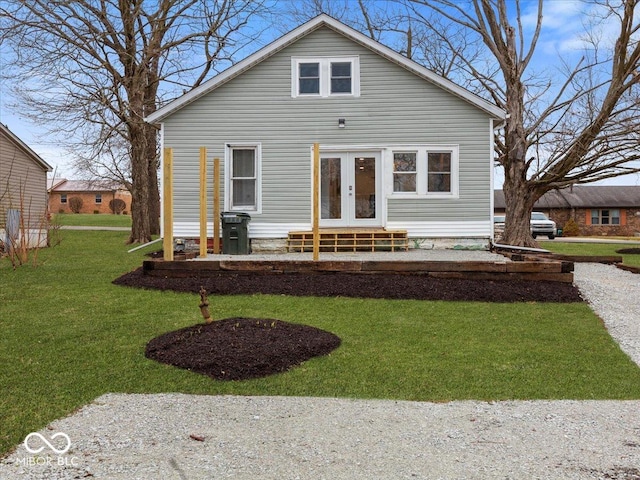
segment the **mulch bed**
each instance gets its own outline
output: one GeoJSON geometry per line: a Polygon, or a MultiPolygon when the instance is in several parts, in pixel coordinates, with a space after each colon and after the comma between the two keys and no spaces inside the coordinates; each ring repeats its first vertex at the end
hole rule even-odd
{"type": "Polygon", "coordinates": [[[262,377],[285,371],[313,357],[327,355],[341,344],[340,338],[333,334],[317,328],[270,319],[240,318],[228,318],[208,324],[200,324],[167,333],[155,338],[148,343],[145,352],[146,357],[160,362],[206,375],[217,380],[242,380],[262,377]]]}
{"type": "Polygon", "coordinates": [[[617,250],[616,249],[616,253],[623,254],[640,254],[640,248],[625,248],[617,250]]]}
{"type": "Polygon", "coordinates": [[[203,286],[210,295],[270,294],[298,296],[337,297],[464,301],[499,302],[557,302],[562,303],[582,301],[578,289],[571,284],[559,282],[504,280],[479,280],[440,278],[425,275],[395,274],[319,273],[314,274],[296,273],[271,274],[257,273],[220,272],[206,277],[165,278],[146,275],[140,268],[115,279],[114,284],[132,287],[197,293],[203,286]]]}
{"type": "MultiPolygon", "coordinates": [[[[277,274],[222,272],[206,277],[168,278],[145,275],[141,267],[114,280],[114,284],[132,287],[198,293],[203,286],[209,295],[272,294],[299,296],[338,297],[497,302],[582,302],[578,289],[571,284],[556,282],[501,281],[436,278],[425,275],[333,273],[313,274],[295,273],[277,274]]],[[[218,380],[243,380],[261,377],[285,371],[313,357],[327,354],[340,345],[340,339],[333,334],[310,326],[291,324],[278,320],[247,318],[230,318],[207,324],[200,324],[164,334],[150,341],[146,348],[146,356],[157,361],[203,374],[218,380]]]]}

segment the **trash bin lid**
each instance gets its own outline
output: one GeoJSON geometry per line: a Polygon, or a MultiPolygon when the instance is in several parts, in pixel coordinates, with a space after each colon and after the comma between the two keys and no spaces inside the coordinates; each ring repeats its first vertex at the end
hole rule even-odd
{"type": "Polygon", "coordinates": [[[241,221],[244,219],[250,220],[251,218],[249,214],[242,212],[221,212],[221,215],[220,213],[222,219],[228,221],[233,221],[233,219],[237,219],[237,221],[241,221]]]}

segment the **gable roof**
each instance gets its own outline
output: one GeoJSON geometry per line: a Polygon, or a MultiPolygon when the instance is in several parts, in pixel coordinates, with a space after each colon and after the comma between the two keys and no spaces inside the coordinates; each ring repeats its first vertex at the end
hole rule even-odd
{"type": "Polygon", "coordinates": [[[121,190],[125,188],[113,181],[103,180],[69,180],[62,178],[48,179],[48,192],[110,192],[116,190],[121,190]]]}
{"type": "Polygon", "coordinates": [[[171,114],[224,84],[266,59],[272,56],[301,38],[318,29],[325,26],[404,68],[480,109],[493,118],[502,121],[506,119],[506,112],[489,102],[400,54],[333,18],[325,14],[321,14],[269,44],[186,94],[175,99],[145,118],[146,122],[153,123],[160,122],[171,114]]]}
{"type": "MultiPolygon", "coordinates": [[[[640,208],[640,186],[595,186],[576,185],[572,187],[546,192],[534,205],[534,209],[592,208],[618,208],[631,207],[640,208]]],[[[495,190],[494,195],[494,207],[498,209],[506,208],[503,190],[495,190]]]]}
{"type": "Polygon", "coordinates": [[[37,154],[25,143],[17,136],[6,126],[0,122],[0,132],[4,134],[7,138],[19,148],[35,163],[45,171],[49,172],[52,171],[52,167],[46,162],[37,154]]]}

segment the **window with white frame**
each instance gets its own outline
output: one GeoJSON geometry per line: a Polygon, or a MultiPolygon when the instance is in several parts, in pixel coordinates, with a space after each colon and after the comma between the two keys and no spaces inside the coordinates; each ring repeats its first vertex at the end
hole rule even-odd
{"type": "Polygon", "coordinates": [[[67,194],[61,194],[60,197],[60,203],[62,204],[66,204],[67,202],[67,194]]]}
{"type": "Polygon", "coordinates": [[[297,57],[292,57],[292,97],[313,96],[319,97],[340,96],[359,96],[360,90],[359,58],[355,56],[348,57],[311,57],[307,58],[297,57]]]}
{"type": "Polygon", "coordinates": [[[423,146],[406,147],[400,146],[390,148],[393,165],[393,196],[407,195],[430,196],[458,196],[458,145],[425,145],[423,146]]]}
{"type": "Polygon", "coordinates": [[[416,192],[417,160],[417,152],[393,152],[393,178],[394,192],[416,192]]]}
{"type": "Polygon", "coordinates": [[[95,194],[95,203],[97,204],[101,204],[102,202],[102,195],[98,193],[99,194],[95,194]]]}
{"type": "Polygon", "coordinates": [[[620,225],[620,211],[617,209],[591,209],[591,225],[620,225]]]}
{"type": "Polygon", "coordinates": [[[427,191],[430,192],[447,193],[451,192],[451,151],[445,152],[428,152],[428,165],[427,167],[428,177],[427,191]]]}
{"type": "Polygon", "coordinates": [[[229,210],[255,211],[259,210],[260,198],[259,200],[260,188],[259,182],[260,178],[260,145],[255,144],[253,145],[227,145],[227,182],[226,187],[228,192],[226,198],[229,210]]]}

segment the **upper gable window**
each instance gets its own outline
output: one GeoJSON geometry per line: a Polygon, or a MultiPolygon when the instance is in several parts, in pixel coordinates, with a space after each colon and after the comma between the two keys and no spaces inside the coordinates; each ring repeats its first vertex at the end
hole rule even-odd
{"type": "Polygon", "coordinates": [[[292,97],[311,96],[319,97],[340,96],[359,96],[360,92],[359,63],[359,57],[316,57],[310,58],[292,57],[292,73],[291,77],[292,91],[292,97]]]}
{"type": "Polygon", "coordinates": [[[310,62],[308,63],[300,63],[298,66],[298,74],[299,94],[301,95],[312,94],[319,95],[320,91],[320,64],[317,62],[310,62]]]}

